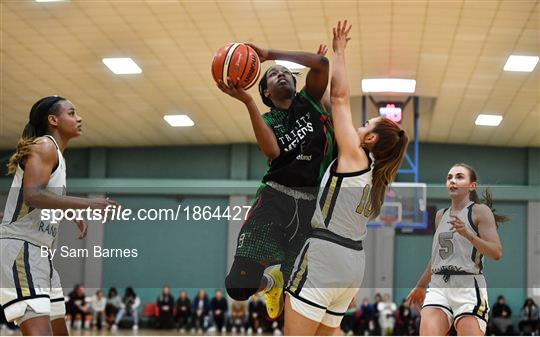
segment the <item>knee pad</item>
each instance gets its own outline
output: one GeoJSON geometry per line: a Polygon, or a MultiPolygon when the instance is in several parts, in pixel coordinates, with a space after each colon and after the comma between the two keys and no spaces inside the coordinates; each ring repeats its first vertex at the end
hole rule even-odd
{"type": "Polygon", "coordinates": [[[245,258],[235,258],[230,271],[225,280],[225,285],[229,296],[238,301],[244,301],[254,294],[258,291],[265,267],[259,263],[245,258]]]}

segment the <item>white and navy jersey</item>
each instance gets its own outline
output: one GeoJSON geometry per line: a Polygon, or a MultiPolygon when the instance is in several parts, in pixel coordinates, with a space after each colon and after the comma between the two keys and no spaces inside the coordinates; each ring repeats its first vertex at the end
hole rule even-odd
{"type": "MultiPolygon", "coordinates": [[[[9,193],[2,222],[0,226],[0,239],[10,238],[23,240],[39,246],[46,246],[50,248],[54,247],[58,233],[59,223],[53,224],[48,221],[41,221],[41,209],[32,208],[24,203],[22,186],[23,186],[24,169],[19,165],[17,168],[9,193]]],[[[47,135],[47,137],[53,141],[57,150],[57,165],[53,170],[48,182],[46,189],[51,192],[60,195],[65,195],[66,183],[66,167],[64,159],[56,141],[52,136],[47,135]]]]}
{"type": "Polygon", "coordinates": [[[366,226],[372,211],[370,200],[370,191],[372,180],[372,172],[374,165],[373,155],[367,152],[369,160],[368,168],[361,171],[349,173],[336,173],[337,159],[329,166],[322,179],[317,201],[316,209],[312,219],[312,228],[324,229],[334,233],[342,237],[357,241],[362,240],[366,237],[367,231],[366,226]]]}
{"type": "MultiPolygon", "coordinates": [[[[432,257],[431,262],[433,274],[481,274],[483,267],[483,255],[477,251],[471,242],[457,232],[452,232],[451,218],[450,217],[451,207],[444,210],[442,217],[435,234],[432,247],[432,257]]],[[[474,202],[470,201],[458,214],[451,214],[457,216],[464,223],[467,230],[478,235],[478,230],[474,224],[472,218],[472,213],[474,202]]]]}

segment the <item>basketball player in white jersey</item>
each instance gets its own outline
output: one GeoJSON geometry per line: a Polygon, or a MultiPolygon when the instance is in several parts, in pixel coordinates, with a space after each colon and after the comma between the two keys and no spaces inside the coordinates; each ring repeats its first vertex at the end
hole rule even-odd
{"type": "Polygon", "coordinates": [[[408,297],[412,305],[422,305],[420,335],[446,335],[453,325],[459,335],[485,335],[489,311],[486,283],[483,272],[483,255],[498,261],[502,255],[502,247],[497,231],[497,223],[508,220],[505,216],[493,214],[492,201],[489,191],[484,192],[484,202],[480,201],[476,192],[477,176],[473,168],[466,164],[455,164],[447,174],[446,185],[451,201],[450,207],[437,212],[435,222],[437,227],[432,248],[432,256],[422,276],[408,297]]]}
{"type": "Polygon", "coordinates": [[[365,262],[362,240],[366,238],[366,225],[369,219],[378,215],[383,202],[385,189],[396,174],[405,153],[408,142],[408,138],[398,125],[388,119],[374,118],[368,121],[365,126],[356,130],[352,121],[348,83],[345,66],[345,48],[349,39],[348,34],[351,28],[346,21],[333,29],[333,49],[335,54],[333,58],[330,93],[332,114],[336,139],[339,149],[338,157],[330,166],[323,177],[318,195],[316,209],[312,219],[312,235],[305,243],[295,262],[294,269],[286,288],[285,319],[285,335],[332,335],[339,334],[340,322],[361,285],[363,277],[365,262]]]}
{"type": "MultiPolygon", "coordinates": [[[[58,96],[48,96],[37,101],[32,107],[29,118],[15,152],[8,164],[8,172],[15,175],[8,197],[0,230],[0,283],[0,304],[4,309],[7,320],[16,322],[20,327],[23,335],[68,335],[65,320],[65,304],[59,277],[49,257],[41,255],[42,247],[55,248],[58,236],[58,225],[41,219],[41,209],[102,209],[109,205],[117,205],[113,201],[106,199],[89,199],[65,196],[66,178],[66,165],[62,154],[69,140],[81,134],[81,118],[76,114],[74,106],[70,101],[58,96]]],[[[78,238],[82,239],[86,234],[87,227],[85,221],[76,221],[81,232],[78,238]]]]}

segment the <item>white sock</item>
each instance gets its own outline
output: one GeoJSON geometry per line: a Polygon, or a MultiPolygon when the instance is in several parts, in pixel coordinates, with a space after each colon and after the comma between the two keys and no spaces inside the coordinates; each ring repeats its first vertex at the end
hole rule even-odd
{"type": "Polygon", "coordinates": [[[263,276],[265,279],[266,277],[267,283],[266,288],[263,290],[266,292],[270,291],[273,288],[274,284],[274,279],[268,274],[264,273],[263,276]]]}

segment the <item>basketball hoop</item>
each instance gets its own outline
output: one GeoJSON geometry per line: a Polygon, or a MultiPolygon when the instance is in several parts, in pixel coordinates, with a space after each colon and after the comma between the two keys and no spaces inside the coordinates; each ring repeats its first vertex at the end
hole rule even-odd
{"type": "Polygon", "coordinates": [[[427,192],[427,185],[424,183],[397,183],[393,182],[389,187],[385,193],[385,198],[378,217],[369,222],[367,226],[373,228],[382,227],[404,229],[423,229],[427,228],[428,220],[426,208],[427,192]]]}

